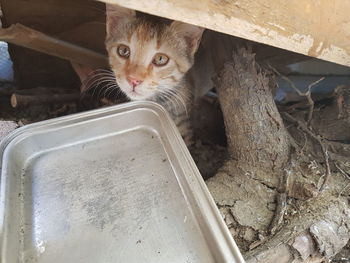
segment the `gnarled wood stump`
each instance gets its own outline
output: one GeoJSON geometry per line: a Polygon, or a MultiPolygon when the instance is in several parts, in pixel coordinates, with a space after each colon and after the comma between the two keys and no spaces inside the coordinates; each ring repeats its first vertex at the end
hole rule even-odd
{"type": "MultiPolygon", "coordinates": [[[[207,184],[232,234],[249,263],[319,262],[327,258],[331,258],[347,244],[350,236],[350,208],[347,198],[347,190],[338,187],[347,185],[347,179],[338,174],[334,175],[328,183],[325,191],[319,191],[319,182],[323,180],[326,169],[314,155],[305,152],[307,147],[302,147],[290,135],[276,107],[270,87],[270,79],[256,63],[252,51],[248,48],[228,49],[229,42],[218,40],[218,55],[214,58],[217,71],[216,85],[223,114],[228,142],[229,157],[216,175],[208,180],[207,184]]],[[[314,139],[303,132],[305,139],[321,151],[314,139]]],[[[295,122],[289,125],[295,127],[295,122]]]]}

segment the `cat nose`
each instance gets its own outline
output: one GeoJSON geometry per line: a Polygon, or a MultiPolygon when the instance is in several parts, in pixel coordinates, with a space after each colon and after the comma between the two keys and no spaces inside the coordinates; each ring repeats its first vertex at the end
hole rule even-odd
{"type": "Polygon", "coordinates": [[[133,88],[141,84],[143,81],[134,77],[130,76],[127,76],[127,80],[128,82],[133,88]]]}

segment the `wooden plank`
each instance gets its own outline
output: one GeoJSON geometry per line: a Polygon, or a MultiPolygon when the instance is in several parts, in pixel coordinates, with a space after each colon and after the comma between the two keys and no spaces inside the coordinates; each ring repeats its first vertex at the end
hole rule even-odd
{"type": "Polygon", "coordinates": [[[125,7],[160,16],[193,24],[217,31],[254,41],[340,64],[350,66],[350,0],[320,0],[316,1],[304,0],[293,0],[289,1],[281,0],[169,0],[101,0],[105,2],[118,4],[125,7]]]}
{"type": "MultiPolygon", "coordinates": [[[[14,24],[19,23],[49,35],[96,51],[102,53],[102,49],[104,41],[103,23],[104,23],[105,8],[104,3],[95,1],[79,0],[0,0],[1,9],[3,13],[2,22],[3,27],[8,27],[14,24]],[[91,23],[96,21],[98,23],[102,22],[101,27],[94,26],[90,27],[89,35],[92,36],[93,41],[88,41],[86,36],[87,30],[83,29],[81,33],[75,30],[77,28],[86,23],[91,23]],[[91,44],[97,42],[97,38],[101,38],[101,45],[91,44]]],[[[9,49],[14,68],[16,81],[20,88],[34,88],[38,86],[56,86],[73,87],[78,88],[80,84],[80,80],[70,65],[69,61],[18,46],[10,44],[9,49]]]]}
{"type": "Polygon", "coordinates": [[[51,55],[66,59],[72,62],[90,66],[98,68],[99,67],[108,67],[108,61],[105,55],[83,47],[49,36],[41,32],[32,29],[20,24],[15,24],[5,29],[0,28],[0,41],[4,41],[51,55]]]}

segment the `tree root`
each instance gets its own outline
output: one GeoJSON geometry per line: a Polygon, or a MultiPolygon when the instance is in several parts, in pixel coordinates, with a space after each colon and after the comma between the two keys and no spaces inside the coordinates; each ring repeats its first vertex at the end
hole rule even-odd
{"type": "Polygon", "coordinates": [[[346,198],[336,198],[328,193],[321,194],[323,195],[308,201],[304,204],[298,215],[291,219],[288,225],[284,226],[277,234],[259,247],[246,253],[245,256],[247,263],[280,262],[278,263],[301,262],[321,262],[326,258],[330,258],[339,252],[343,246],[345,246],[349,240],[350,222],[350,211],[346,198]]]}
{"type": "Polygon", "coordinates": [[[325,163],[326,169],[326,173],[324,177],[323,181],[320,187],[320,191],[323,191],[331,175],[331,171],[329,161],[329,156],[328,151],[324,144],[320,138],[320,137],[315,134],[305,125],[304,124],[293,117],[288,113],[287,114],[286,112],[282,114],[287,117],[285,118],[289,121],[291,121],[298,125],[299,128],[301,129],[312,138],[318,142],[321,148],[325,163]]]}
{"type": "MultiPolygon", "coordinates": [[[[350,236],[350,208],[347,200],[350,190],[341,185],[340,180],[346,181],[343,176],[330,176],[331,172],[328,151],[329,142],[321,140],[305,122],[301,122],[288,113],[285,115],[287,120],[292,123],[292,129],[297,130],[294,125],[302,132],[304,145],[300,148],[287,131],[275,104],[270,90],[268,77],[260,67],[255,63],[254,56],[249,48],[238,48],[233,51],[232,60],[228,62],[229,55],[218,53],[215,66],[220,75],[215,79],[225,124],[228,146],[229,158],[216,175],[208,180],[207,184],[233,236],[244,255],[248,263],[312,263],[319,263],[332,257],[346,245],[350,236]],[[314,158],[317,154],[309,152],[311,143],[321,147],[326,169],[326,173],[320,190],[327,184],[327,191],[319,192],[316,188],[317,179],[324,170],[314,158]],[[288,180],[282,178],[284,173],[289,173],[288,180]],[[290,209],[293,205],[297,210],[290,209]],[[313,140],[306,140],[309,136],[313,140]]],[[[314,106],[310,104],[307,124],[314,122],[313,113],[314,106]]],[[[308,87],[309,93],[311,89],[318,81],[308,87]]],[[[310,94],[304,94],[308,99],[312,98],[310,94]]],[[[226,50],[218,47],[217,50],[226,50]]],[[[339,105],[345,105],[342,101],[339,105]]]]}

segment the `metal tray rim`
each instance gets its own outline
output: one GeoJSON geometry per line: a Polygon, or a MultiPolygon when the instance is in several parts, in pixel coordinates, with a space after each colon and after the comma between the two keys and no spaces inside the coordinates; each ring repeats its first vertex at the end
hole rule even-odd
{"type": "Polygon", "coordinates": [[[168,114],[164,108],[160,105],[154,102],[144,101],[140,102],[131,102],[123,103],[118,105],[97,109],[87,111],[79,113],[75,113],[70,115],[54,118],[26,125],[18,128],[11,132],[3,138],[0,142],[0,172],[2,167],[3,155],[5,149],[12,140],[18,136],[24,133],[34,132],[38,129],[47,128],[53,128],[70,123],[75,123],[77,119],[79,121],[87,120],[110,114],[115,114],[120,112],[123,110],[127,110],[136,109],[141,106],[150,109],[161,112],[163,114],[167,115],[167,118],[170,118],[168,114]]]}
{"type": "MultiPolygon", "coordinates": [[[[122,111],[144,108],[153,110],[167,120],[166,124],[170,126],[171,135],[175,138],[176,142],[170,142],[180,151],[179,154],[188,162],[188,166],[192,171],[197,184],[200,188],[200,193],[195,194],[196,200],[200,207],[200,211],[204,215],[206,211],[210,211],[210,217],[205,219],[208,226],[212,226],[215,221],[217,228],[211,230],[214,232],[219,232],[219,239],[224,240],[219,246],[226,252],[231,251],[237,263],[240,262],[244,262],[244,260],[226,225],[223,220],[210,193],[195,164],[175,125],[166,111],[161,105],[153,102],[148,102],[131,102],[104,108],[66,116],[52,119],[20,127],[5,137],[0,144],[0,168],[1,170],[5,150],[7,149],[11,142],[21,135],[34,133],[39,130],[53,129],[65,125],[112,114],[116,114],[122,111]],[[223,244],[225,244],[226,248],[222,248],[223,244]]],[[[2,182],[3,176],[1,172],[0,185],[0,189],[4,191],[2,182]]],[[[0,234],[3,234],[3,228],[0,224],[0,234]]],[[[0,223],[2,221],[3,215],[1,215],[0,223]]],[[[162,123],[165,122],[161,118],[162,123]]],[[[2,193],[0,193],[0,197],[2,197],[2,193]]]]}

